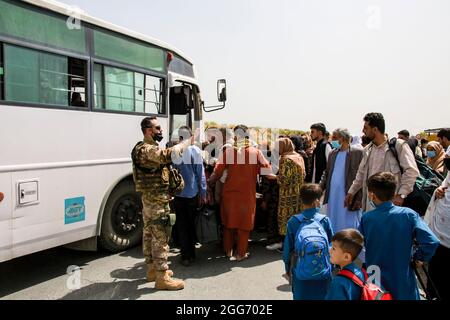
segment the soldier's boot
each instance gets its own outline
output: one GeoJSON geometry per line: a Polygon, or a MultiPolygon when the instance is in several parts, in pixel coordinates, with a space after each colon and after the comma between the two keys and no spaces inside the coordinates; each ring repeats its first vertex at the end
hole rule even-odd
{"type": "MultiPolygon", "coordinates": [[[[152,265],[153,266],[148,266],[146,278],[147,278],[147,282],[154,282],[156,279],[156,270],[154,266],[152,265]]],[[[167,274],[170,276],[173,276],[173,271],[171,270],[167,270],[167,274]]]]}
{"type": "Polygon", "coordinates": [[[177,290],[184,289],[184,281],[182,280],[172,278],[169,274],[168,270],[164,271],[158,271],[156,272],[156,276],[155,289],[162,290],[177,290]]]}

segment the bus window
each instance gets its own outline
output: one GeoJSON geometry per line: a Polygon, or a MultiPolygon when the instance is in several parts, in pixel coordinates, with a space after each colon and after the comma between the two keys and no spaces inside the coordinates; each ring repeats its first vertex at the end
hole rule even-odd
{"type": "Polygon", "coordinates": [[[178,86],[170,88],[170,113],[172,114],[185,115],[190,112],[193,107],[192,94],[192,90],[190,85],[185,84],[182,86],[178,86]]]}
{"type": "Polygon", "coordinates": [[[66,24],[67,20],[66,18],[49,14],[38,8],[32,8],[23,1],[10,1],[0,0],[0,33],[9,37],[24,40],[28,42],[38,43],[47,46],[76,52],[86,54],[86,36],[85,27],[82,25],[75,29],[69,29],[66,24]]]}
{"type": "Polygon", "coordinates": [[[168,68],[169,71],[183,75],[194,78],[194,72],[192,64],[179,57],[176,55],[174,55],[172,60],[169,65],[168,68]]]}
{"type": "Polygon", "coordinates": [[[76,91],[80,93],[80,98],[77,100],[78,106],[85,106],[83,98],[86,91],[86,61],[55,54],[46,53],[41,51],[10,45],[4,45],[4,55],[3,53],[5,74],[4,78],[5,86],[5,93],[4,100],[18,102],[22,102],[35,103],[47,105],[71,106],[72,92],[76,91]]]}
{"type": "Polygon", "coordinates": [[[134,111],[134,74],[133,72],[122,69],[104,66],[105,92],[105,104],[107,109],[111,110],[115,110],[126,111],[130,112],[134,111]]]}
{"type": "Polygon", "coordinates": [[[144,83],[145,75],[140,73],[134,73],[134,77],[135,105],[135,111],[143,113],[144,111],[144,83]]]}
{"type": "Polygon", "coordinates": [[[104,87],[103,82],[104,84],[103,66],[99,64],[94,64],[94,82],[93,80],[94,86],[93,90],[94,96],[94,108],[104,108],[104,87]]]}
{"type": "Polygon", "coordinates": [[[132,112],[156,114],[165,114],[163,94],[163,87],[164,79],[124,69],[94,64],[94,107],[98,109],[132,112]]]}
{"type": "Polygon", "coordinates": [[[98,30],[94,30],[94,46],[95,56],[104,59],[115,61],[132,65],[160,72],[165,72],[165,54],[163,50],[154,46],[140,42],[130,38],[125,38],[117,34],[109,32],[103,32],[98,30]]]}
{"type": "Polygon", "coordinates": [[[86,92],[86,73],[87,75],[86,64],[81,60],[77,59],[69,58],[69,85],[70,83],[69,89],[71,94],[71,98],[70,105],[76,107],[87,107],[86,92]]]}
{"type": "Polygon", "coordinates": [[[186,115],[183,115],[171,114],[170,118],[171,122],[171,127],[172,131],[170,135],[170,141],[173,142],[178,142],[179,137],[178,134],[178,129],[182,126],[189,126],[186,115]]]}
{"type": "Polygon", "coordinates": [[[171,129],[170,135],[172,141],[177,141],[177,130],[181,125],[186,125],[192,128],[192,109],[194,108],[192,94],[193,93],[191,85],[183,83],[179,86],[171,87],[169,96],[171,129]]]}
{"type": "Polygon", "coordinates": [[[164,80],[150,75],[146,75],[145,80],[145,112],[148,113],[161,114],[165,114],[165,110],[163,100],[163,88],[164,80]]]}

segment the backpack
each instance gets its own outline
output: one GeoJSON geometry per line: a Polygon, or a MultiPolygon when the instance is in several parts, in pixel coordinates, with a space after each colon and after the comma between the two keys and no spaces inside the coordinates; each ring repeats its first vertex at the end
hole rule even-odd
{"type": "Polygon", "coordinates": [[[342,270],[336,275],[342,276],[351,280],[362,289],[361,296],[360,300],[393,300],[392,295],[388,292],[383,290],[378,286],[372,283],[367,281],[368,280],[368,276],[365,270],[361,269],[364,275],[364,282],[357,276],[352,272],[348,270],[342,270]]]}
{"type": "MultiPolygon", "coordinates": [[[[403,206],[410,208],[417,212],[420,216],[424,216],[433,194],[436,188],[437,188],[441,185],[444,178],[441,174],[433,170],[419,157],[415,156],[415,160],[419,171],[419,175],[416,180],[413,191],[408,195],[404,202],[403,206]]],[[[393,154],[399,165],[402,175],[404,171],[400,164],[397,151],[395,147],[397,140],[396,138],[392,138],[389,142],[389,149],[393,154]]]]}
{"type": "Polygon", "coordinates": [[[329,243],[327,234],[320,222],[326,217],[320,214],[316,214],[313,219],[308,219],[301,215],[295,215],[294,217],[300,221],[300,225],[295,237],[294,260],[294,272],[297,279],[302,280],[322,280],[330,278],[332,269],[330,261],[329,250],[329,243]]]}
{"type": "Polygon", "coordinates": [[[169,193],[173,195],[179,193],[184,190],[185,185],[183,177],[178,169],[170,165],[168,165],[169,173],[169,193]]]}

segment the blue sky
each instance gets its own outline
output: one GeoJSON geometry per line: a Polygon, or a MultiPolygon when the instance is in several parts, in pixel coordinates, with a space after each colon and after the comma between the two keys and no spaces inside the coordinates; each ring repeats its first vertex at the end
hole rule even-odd
{"type": "Polygon", "coordinates": [[[222,123],[243,123],[248,125],[299,129],[308,129],[311,123],[324,122],[329,130],[339,127],[347,127],[354,134],[361,133],[364,113],[376,111],[384,113],[390,135],[406,128],[415,134],[423,129],[450,126],[450,1],[446,0],[247,0],[193,0],[189,1],[173,0],[129,0],[125,2],[117,0],[59,0],[67,4],[77,6],[89,14],[159,39],[180,49],[195,62],[205,104],[216,104],[216,79],[227,78],[228,98],[226,110],[205,115],[206,119],[222,123]]]}

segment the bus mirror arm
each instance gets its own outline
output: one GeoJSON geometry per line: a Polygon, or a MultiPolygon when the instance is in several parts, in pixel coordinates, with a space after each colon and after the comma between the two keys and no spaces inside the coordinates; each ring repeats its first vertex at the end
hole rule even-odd
{"type": "Polygon", "coordinates": [[[207,112],[212,112],[220,110],[225,108],[225,103],[224,101],[222,105],[205,106],[204,103],[204,101],[202,101],[202,106],[204,111],[207,112]]]}

